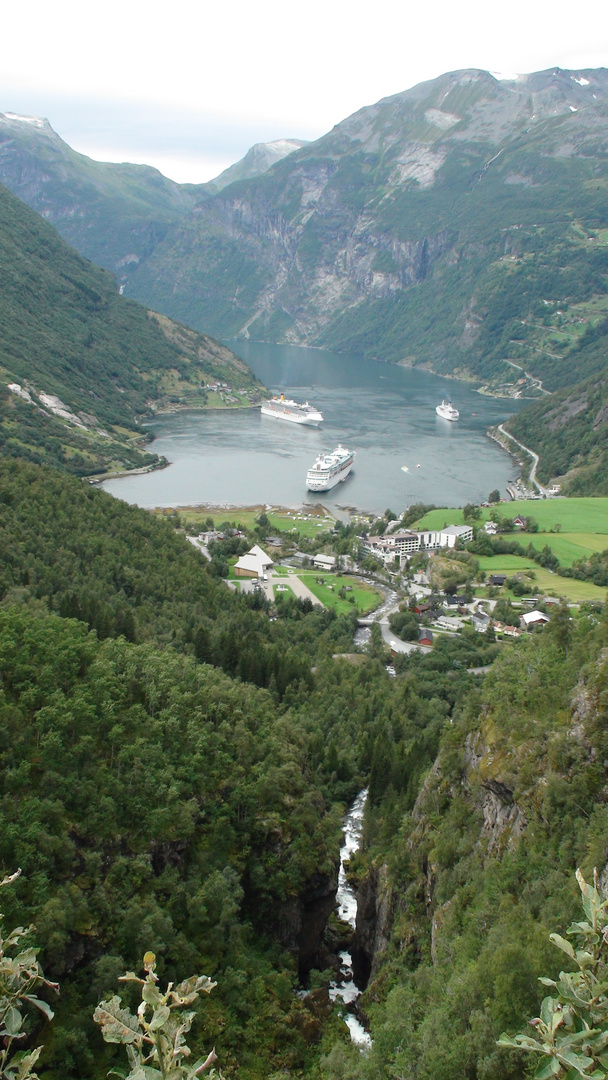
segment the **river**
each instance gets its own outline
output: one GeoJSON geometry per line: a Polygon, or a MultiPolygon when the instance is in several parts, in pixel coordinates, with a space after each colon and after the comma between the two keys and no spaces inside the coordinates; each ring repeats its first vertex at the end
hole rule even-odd
{"type": "MultiPolygon", "coordinates": [[[[350,925],[354,931],[356,926],[357,904],[356,894],[347,879],[346,865],[351,857],[360,847],[364,813],[368,790],[363,790],[357,797],[344,819],[343,843],[340,852],[340,864],[336,899],[339,918],[350,925]]],[[[339,953],[341,964],[340,977],[330,985],[329,995],[332,1000],[343,1002],[346,1007],[343,1018],[349,1029],[352,1042],[363,1049],[371,1047],[371,1038],[353,1011],[351,1011],[361,992],[354,982],[352,956],[347,950],[339,953]]]]}
{"type": "Polygon", "coordinates": [[[321,409],[325,421],[318,430],[263,417],[258,410],[187,412],[158,417],[151,426],[155,436],[153,451],[168,458],[171,467],[146,474],[106,482],[103,487],[118,497],[145,507],[186,505],[239,506],[261,504],[299,506],[304,502],[321,500],[332,510],[341,505],[381,513],[388,507],[398,512],[415,501],[451,506],[483,501],[495,487],[503,493],[516,468],[507,454],[485,433],[521,407],[523,403],[480,396],[468,385],[423,371],[315,349],[244,342],[230,343],[269,388],[312,403],[321,409]],[[330,492],[310,496],[305,487],[305,473],[322,449],[333,449],[339,442],[358,453],[350,476],[330,492]],[[452,397],[462,417],[456,424],[437,417],[434,407],[445,397],[452,397]]]}

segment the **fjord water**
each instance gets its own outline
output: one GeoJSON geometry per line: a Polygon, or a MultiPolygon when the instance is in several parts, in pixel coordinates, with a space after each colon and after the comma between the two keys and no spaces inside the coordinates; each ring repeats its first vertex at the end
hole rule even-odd
{"type": "Polygon", "coordinates": [[[151,427],[156,437],[151,449],[171,462],[167,469],[106,482],[103,487],[119,498],[143,506],[279,504],[289,506],[320,500],[331,509],[344,506],[382,513],[389,507],[396,511],[418,501],[451,507],[484,500],[495,487],[504,493],[507,480],[515,475],[516,465],[486,434],[487,429],[511,416],[523,403],[481,396],[467,384],[422,371],[309,348],[238,341],[230,343],[266,386],[301,401],[308,399],[323,412],[324,422],[318,430],[262,416],[259,409],[205,412],[182,412],[157,418],[151,427]],[[339,443],[358,452],[350,476],[328,493],[309,494],[305,486],[306,473],[320,451],[333,449],[339,443]],[[461,411],[457,424],[438,418],[435,407],[445,396],[461,411]]]}

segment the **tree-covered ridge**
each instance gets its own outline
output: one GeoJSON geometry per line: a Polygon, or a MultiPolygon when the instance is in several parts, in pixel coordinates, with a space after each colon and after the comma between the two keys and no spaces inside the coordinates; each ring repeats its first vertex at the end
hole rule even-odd
{"type": "Polygon", "coordinates": [[[0,187],[0,268],[2,275],[0,306],[0,442],[2,453],[57,465],[81,474],[103,471],[108,467],[148,464],[156,459],[140,449],[147,438],[137,422],[159,407],[205,404],[205,385],[218,380],[249,391],[258,386],[246,365],[229,350],[213,340],[146,311],[143,307],[118,295],[114,277],[85,260],[66,244],[51,226],[4,189],[0,187]],[[53,413],[54,404],[39,395],[58,398],[71,419],[53,413]],[[8,384],[19,384],[31,400],[7,390],[8,384]]]}
{"type": "Polygon", "coordinates": [[[606,353],[608,324],[604,324],[602,336],[594,342],[593,355],[597,366],[604,369],[594,376],[558,392],[538,403],[525,409],[509,421],[507,427],[519,441],[539,455],[540,459],[537,475],[544,484],[554,478],[561,482],[564,495],[608,495],[608,380],[606,370],[606,353]]]}
{"type": "MultiPolygon", "coordinates": [[[[194,966],[211,973],[224,970],[224,990],[206,1023],[214,1038],[221,1033],[225,1061],[237,1056],[246,1074],[253,1060],[254,1038],[244,1038],[253,1005],[285,1019],[294,1006],[289,992],[294,974],[276,952],[273,972],[268,929],[288,920],[289,903],[312,877],[333,876],[338,826],[308,774],[301,735],[277,714],[271,697],[183,656],[119,640],[102,643],[80,623],[15,608],[0,611],[1,719],[0,861],[21,867],[24,875],[7,890],[2,902],[9,921],[36,921],[46,971],[61,978],[64,996],[47,1056],[51,1076],[102,1076],[104,1057],[95,1041],[91,1021],[92,995],[112,987],[120,968],[135,966],[146,948],[158,951],[162,971],[168,978],[185,978],[194,966]],[[285,988],[273,1004],[282,977],[285,988]]],[[[306,1055],[296,1029],[278,1038],[276,1054],[306,1055]]]]}
{"type": "Polygon", "coordinates": [[[536,1015],[546,991],[538,982],[539,975],[555,978],[564,964],[549,940],[551,930],[563,934],[579,908],[574,871],[579,865],[588,881],[597,865],[604,891],[607,835],[605,690],[608,631],[607,615],[583,617],[574,624],[563,609],[540,636],[502,652],[479,691],[460,703],[441,736],[439,753],[412,808],[391,798],[378,806],[369,823],[368,882],[380,881],[383,918],[378,921],[379,952],[375,957],[371,983],[362,1001],[372,1020],[374,1047],[366,1061],[335,1047],[321,1070],[326,1080],[409,1076],[412,1080],[521,1079],[527,1074],[524,1059],[496,1047],[501,1032],[517,1032],[529,1015],[536,1015]]]}
{"type": "Polygon", "coordinates": [[[53,1031],[44,1037],[48,1080],[104,1076],[107,1063],[90,1018],[96,1002],[149,947],[156,951],[164,978],[180,978],[198,969],[220,977],[221,987],[205,1007],[206,1030],[222,1049],[222,1068],[229,1077],[237,1066],[246,1080],[266,1080],[268,1069],[309,1070],[330,1009],[318,1016],[294,996],[298,968],[328,963],[305,912],[321,902],[330,909],[339,841],[339,815],[369,775],[374,806],[388,797],[413,805],[421,779],[434,760],[444,724],[478,680],[466,672],[467,665],[491,661],[496,649],[473,638],[440,644],[434,655],[413,660],[394,681],[373,652],[352,663],[354,621],[295,601],[280,604],[275,621],[226,588],[168,517],[167,521],[118,501],[65,474],[26,463],[0,460],[1,589],[0,602],[0,753],[0,866],[24,868],[3,908],[14,922],[36,921],[45,969],[61,977],[62,997],[53,1031]]]}

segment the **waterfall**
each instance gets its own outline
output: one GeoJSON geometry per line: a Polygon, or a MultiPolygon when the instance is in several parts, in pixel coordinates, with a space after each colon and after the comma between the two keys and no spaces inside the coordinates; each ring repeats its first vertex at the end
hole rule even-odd
{"type": "MultiPolygon", "coordinates": [[[[340,865],[336,898],[339,918],[350,925],[354,931],[356,923],[357,903],[355,892],[348,882],[345,865],[360,846],[364,812],[368,792],[366,788],[357,797],[344,819],[343,843],[340,850],[340,865]]],[[[332,1000],[342,1001],[346,1007],[343,1017],[349,1029],[352,1042],[362,1049],[368,1048],[372,1045],[370,1036],[353,1012],[352,1007],[361,994],[354,981],[352,957],[349,951],[340,952],[341,967],[339,978],[330,984],[329,995],[332,1000]]]]}

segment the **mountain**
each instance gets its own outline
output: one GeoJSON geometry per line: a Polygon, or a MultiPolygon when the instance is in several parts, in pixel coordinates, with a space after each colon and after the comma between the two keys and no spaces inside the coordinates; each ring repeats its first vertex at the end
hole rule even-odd
{"type": "Polygon", "coordinates": [[[196,188],[181,186],[166,178],[157,170],[148,166],[97,162],[75,151],[65,143],[44,118],[24,116],[8,112],[0,115],[0,181],[60,230],[65,239],[87,258],[115,272],[125,266],[134,267],[147,256],[172,223],[177,223],[194,204],[196,188]]]}
{"type": "Polygon", "coordinates": [[[306,141],[295,139],[288,139],[284,138],[265,143],[257,143],[252,146],[244,157],[234,164],[223,171],[219,176],[205,184],[205,189],[210,192],[218,192],[230,184],[238,180],[247,180],[267,172],[272,166],[294,151],[307,145],[306,141]]]}
{"type": "Polygon", "coordinates": [[[129,290],[193,325],[208,319],[215,333],[322,345],[483,379],[516,381],[504,360],[529,361],[533,372],[548,383],[559,378],[562,356],[543,342],[536,358],[538,331],[534,324],[570,305],[576,318],[587,317],[576,307],[603,293],[608,256],[603,229],[608,225],[605,189],[607,164],[603,148],[608,122],[608,71],[584,72],[549,71],[505,82],[479,70],[452,73],[359,111],[319,140],[290,155],[262,177],[232,185],[197,206],[197,214],[166,235],[130,282],[129,290]]]}
{"type": "Polygon", "coordinates": [[[259,394],[260,387],[245,364],[226,347],[118,295],[114,277],[77,254],[49,224],[0,185],[0,263],[2,290],[0,297],[0,445],[2,453],[57,465],[80,474],[100,473],[111,469],[147,466],[159,460],[142,448],[149,438],[139,421],[162,409],[220,403],[207,385],[221,380],[242,391],[240,401],[259,394]]]}
{"type": "Polygon", "coordinates": [[[75,154],[45,128],[9,119],[0,123],[0,179],[57,225],[74,245],[118,273],[129,294],[194,327],[225,337],[239,334],[267,340],[301,342],[357,352],[384,360],[431,366],[444,372],[514,386],[523,366],[550,389],[586,372],[569,370],[568,349],[583,328],[608,313],[605,284],[608,262],[607,162],[604,148],[608,125],[608,72],[551,70],[506,80],[477,69],[453,72],[360,110],[320,139],[292,152],[260,176],[233,182],[214,195],[201,188],[173,185],[151,170],[129,166],[103,166],[75,154]]]}
{"type": "MultiPolygon", "coordinates": [[[[219,191],[171,184],[151,169],[101,165],[73,153],[42,121],[0,120],[0,175],[18,195],[50,218],[78,248],[116,271],[128,294],[189,325],[219,335],[311,344],[434,370],[484,383],[493,394],[539,397],[543,390],[561,391],[604,372],[608,327],[608,70],[551,70],[505,79],[477,69],[453,72],[360,110],[319,140],[294,150],[260,175],[231,181],[219,191]]],[[[601,467],[595,436],[582,414],[575,429],[568,423],[569,455],[551,453],[552,468],[582,468],[591,439],[601,467]]],[[[539,426],[529,422],[526,446],[549,449],[539,426]]],[[[584,482],[588,491],[602,471],[594,466],[584,482]]],[[[526,424],[526,411],[520,413],[518,431],[526,424]]]]}

